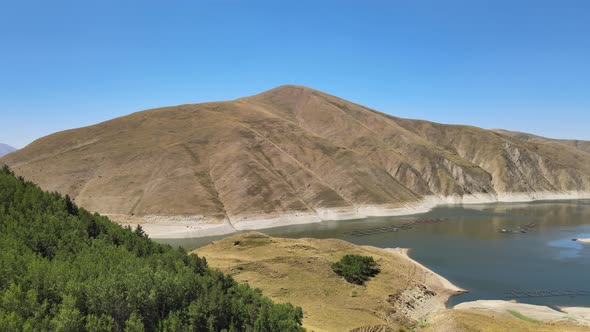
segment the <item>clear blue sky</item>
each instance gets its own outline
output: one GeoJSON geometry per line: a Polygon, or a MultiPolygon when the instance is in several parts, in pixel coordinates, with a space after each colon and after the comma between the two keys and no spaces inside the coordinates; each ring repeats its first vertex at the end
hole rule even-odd
{"type": "Polygon", "coordinates": [[[88,125],[143,109],[178,104],[230,99],[253,94],[284,84],[299,84],[322,90],[396,116],[426,119],[439,122],[471,124],[486,128],[502,128],[532,132],[552,137],[590,138],[590,0],[512,0],[300,1],[110,1],[38,1],[17,0],[0,2],[0,142],[22,147],[35,139],[59,130],[88,125]]]}

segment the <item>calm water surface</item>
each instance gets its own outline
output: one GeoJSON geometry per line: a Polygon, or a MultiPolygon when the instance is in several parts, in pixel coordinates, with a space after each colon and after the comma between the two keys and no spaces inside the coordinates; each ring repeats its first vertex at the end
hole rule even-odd
{"type": "MultiPolygon", "coordinates": [[[[509,299],[503,292],[510,291],[566,290],[581,290],[590,291],[590,244],[571,241],[575,237],[590,237],[590,200],[569,201],[550,201],[527,203],[505,203],[438,207],[428,213],[413,216],[372,218],[347,221],[331,221],[314,224],[286,226],[261,231],[272,236],[289,237],[339,238],[356,244],[369,245],[385,248],[402,247],[412,248],[410,256],[464,289],[468,289],[470,293],[452,298],[448,306],[477,299],[509,299]],[[363,236],[355,236],[348,233],[387,226],[400,225],[427,218],[438,218],[446,220],[440,223],[415,225],[410,229],[363,236]],[[526,233],[501,233],[502,229],[512,230],[531,224],[535,225],[526,233]]],[[[590,306],[590,296],[562,296],[552,297],[520,298],[518,302],[556,306],[590,306]]],[[[160,241],[193,249],[223,237],[204,238],[160,241]]]]}

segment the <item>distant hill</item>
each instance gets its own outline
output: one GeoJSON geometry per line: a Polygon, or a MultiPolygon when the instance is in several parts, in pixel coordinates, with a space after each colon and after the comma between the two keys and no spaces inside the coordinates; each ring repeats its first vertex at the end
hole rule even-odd
{"type": "Polygon", "coordinates": [[[11,146],[4,144],[0,143],[0,157],[1,157],[7,154],[17,150],[17,149],[11,146]]]}
{"type": "Polygon", "coordinates": [[[138,112],[92,126],[56,133],[40,139],[20,150],[0,159],[18,174],[39,184],[45,189],[69,194],[80,205],[94,211],[125,216],[171,218],[177,216],[191,216],[210,221],[229,220],[234,227],[256,227],[256,221],[278,218],[306,221],[394,213],[390,209],[411,206],[425,198],[466,197],[476,194],[491,199],[538,198],[547,193],[590,191],[590,154],[576,147],[523,138],[509,133],[486,130],[470,126],[450,125],[394,117],[310,88],[289,85],[276,88],[257,95],[231,101],[181,105],[138,112]]]}

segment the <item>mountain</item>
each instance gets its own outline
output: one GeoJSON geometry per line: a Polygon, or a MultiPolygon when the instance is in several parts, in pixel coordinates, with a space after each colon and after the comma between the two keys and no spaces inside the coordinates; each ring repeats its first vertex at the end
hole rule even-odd
{"type": "Polygon", "coordinates": [[[577,149],[585,152],[590,153],[590,141],[575,140],[561,139],[552,139],[526,133],[510,131],[499,129],[493,131],[521,140],[540,143],[558,144],[564,146],[577,149]]]}
{"type": "Polygon", "coordinates": [[[4,144],[0,143],[0,157],[1,157],[7,154],[17,150],[17,149],[11,146],[4,144]]]}
{"type": "Polygon", "coordinates": [[[579,197],[590,192],[590,154],[575,146],[523,138],[510,133],[486,130],[470,126],[450,125],[394,117],[310,88],[288,85],[256,95],[231,101],[181,105],[138,112],[88,127],[59,132],[40,139],[26,147],[1,159],[17,173],[49,190],[69,194],[80,206],[119,218],[133,217],[151,221],[229,222],[232,228],[254,228],[276,224],[402,213],[401,208],[418,208],[427,201],[485,201],[561,197],[579,197]]]}

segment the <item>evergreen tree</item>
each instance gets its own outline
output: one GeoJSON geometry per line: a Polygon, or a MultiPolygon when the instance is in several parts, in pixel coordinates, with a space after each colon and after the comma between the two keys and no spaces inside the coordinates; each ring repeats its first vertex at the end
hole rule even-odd
{"type": "Polygon", "coordinates": [[[368,256],[352,255],[345,255],[340,261],[335,263],[331,266],[334,272],[345,278],[348,282],[361,285],[370,278],[378,274],[380,270],[377,264],[373,258],[368,256]]]}
{"type": "Polygon", "coordinates": [[[45,192],[32,183],[16,177],[7,166],[0,169],[0,331],[201,331],[301,331],[302,310],[289,304],[274,304],[260,293],[207,266],[206,259],[151,241],[140,226],[134,230],[116,225],[101,215],[78,208],[68,196],[45,192]]]}

